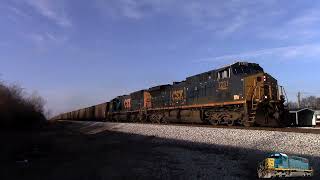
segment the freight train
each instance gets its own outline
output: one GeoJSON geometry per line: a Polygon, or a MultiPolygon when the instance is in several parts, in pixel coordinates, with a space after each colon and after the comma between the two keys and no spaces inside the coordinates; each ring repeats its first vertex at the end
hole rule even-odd
{"type": "Polygon", "coordinates": [[[180,82],[174,82],[171,84],[161,85],[134,92],[128,95],[119,96],[108,102],[59,115],[52,119],[69,120],[94,120],[124,122],[140,122],[163,123],[204,123],[214,125],[218,125],[222,124],[230,126],[236,125],[251,126],[279,127],[288,125],[287,118],[288,111],[285,105],[285,92],[283,87],[279,86],[277,80],[269,74],[265,72],[259,64],[246,62],[238,62],[214,70],[191,76],[180,82]]]}

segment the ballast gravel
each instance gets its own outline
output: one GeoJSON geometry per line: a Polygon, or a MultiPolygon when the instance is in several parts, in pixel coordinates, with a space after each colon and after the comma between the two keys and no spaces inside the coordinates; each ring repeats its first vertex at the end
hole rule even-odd
{"type": "Polygon", "coordinates": [[[177,140],[184,141],[184,143],[201,143],[210,145],[211,144],[232,147],[250,149],[271,152],[282,152],[290,154],[296,154],[314,156],[320,157],[320,134],[301,133],[287,132],[271,131],[243,129],[217,128],[186,126],[166,125],[148,124],[126,123],[113,123],[107,122],[103,123],[97,122],[95,123],[88,123],[90,127],[94,126],[95,128],[87,130],[87,133],[91,134],[106,130],[141,135],[158,137],[168,141],[177,140]]]}

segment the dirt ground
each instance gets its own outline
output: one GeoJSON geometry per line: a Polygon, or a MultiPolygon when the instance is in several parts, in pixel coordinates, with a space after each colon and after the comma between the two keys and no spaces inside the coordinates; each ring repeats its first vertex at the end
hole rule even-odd
{"type": "MultiPolygon", "coordinates": [[[[27,133],[1,132],[0,139],[2,143],[0,151],[0,180],[8,180],[15,179],[24,180],[43,180],[47,179],[58,180],[93,180],[116,179],[226,179],[256,179],[256,167],[258,162],[264,158],[269,152],[264,152],[245,149],[195,143],[187,143],[177,140],[166,140],[152,136],[144,136],[105,131],[94,134],[86,134],[81,131],[81,127],[68,122],[56,122],[50,124],[40,132],[27,133]]],[[[318,157],[308,157],[312,160],[320,161],[318,157]]],[[[320,177],[317,176],[311,179],[317,179],[320,177]]]]}

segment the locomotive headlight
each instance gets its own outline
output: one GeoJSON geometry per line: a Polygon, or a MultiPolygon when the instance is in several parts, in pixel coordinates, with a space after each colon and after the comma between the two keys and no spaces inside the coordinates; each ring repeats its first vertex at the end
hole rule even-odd
{"type": "Polygon", "coordinates": [[[264,82],[266,82],[266,76],[263,76],[264,82]]]}

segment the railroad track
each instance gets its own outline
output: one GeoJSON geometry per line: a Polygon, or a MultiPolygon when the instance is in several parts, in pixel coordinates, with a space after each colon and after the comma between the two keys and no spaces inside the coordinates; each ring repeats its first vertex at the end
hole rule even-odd
{"type": "MultiPolygon", "coordinates": [[[[157,125],[166,126],[176,126],[195,127],[199,127],[214,128],[233,129],[255,130],[269,131],[288,132],[303,133],[320,134],[320,127],[314,128],[310,127],[306,128],[302,127],[288,127],[282,128],[262,127],[255,127],[235,126],[219,125],[215,126],[206,124],[197,124],[177,123],[169,123],[165,124],[157,123],[147,123],[149,122],[142,123],[136,122],[134,123],[141,124],[157,125]]],[[[84,122],[110,122],[108,121],[81,121],[84,122]]],[[[133,123],[131,122],[111,122],[114,123],[133,123]]]]}
{"type": "Polygon", "coordinates": [[[231,126],[226,126],[220,125],[220,126],[202,125],[192,125],[192,123],[190,126],[208,127],[213,128],[217,128],[234,129],[243,129],[256,130],[273,131],[289,132],[306,133],[320,134],[320,128],[314,129],[310,128],[292,127],[280,128],[262,127],[249,127],[235,126],[229,127],[231,126]]]}
{"type": "MultiPolygon", "coordinates": [[[[189,124],[175,123],[171,123],[169,124],[159,124],[157,125],[172,126],[185,126],[198,127],[215,128],[234,129],[242,129],[247,130],[245,129],[252,130],[258,130],[271,131],[290,132],[301,133],[305,133],[320,134],[320,128],[317,128],[313,129],[312,127],[308,128],[298,127],[290,127],[280,128],[262,127],[253,127],[235,126],[227,126],[221,125],[215,126],[204,124],[189,124]]],[[[153,123],[141,123],[144,124],[155,124],[153,123]]]]}
{"type": "MultiPolygon", "coordinates": [[[[282,128],[262,127],[255,127],[235,126],[219,125],[215,126],[206,124],[198,124],[178,123],[165,123],[167,124],[161,123],[153,123],[145,122],[143,123],[139,122],[135,122],[133,123],[135,124],[157,125],[164,126],[175,126],[194,127],[199,127],[214,128],[233,129],[253,130],[271,131],[286,132],[304,133],[319,134],[320,134],[320,127],[313,128],[311,127],[306,127],[308,128],[302,127],[288,127],[282,128]]],[[[85,123],[92,122],[99,122],[103,123],[107,122],[116,123],[132,123],[134,122],[124,122],[106,121],[83,121],[65,120],[61,120],[59,121],[64,121],[83,122],[87,122],[85,123]]]]}

